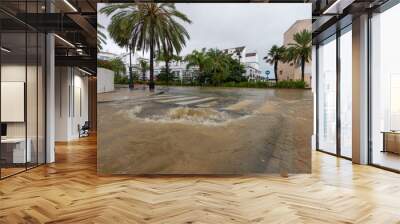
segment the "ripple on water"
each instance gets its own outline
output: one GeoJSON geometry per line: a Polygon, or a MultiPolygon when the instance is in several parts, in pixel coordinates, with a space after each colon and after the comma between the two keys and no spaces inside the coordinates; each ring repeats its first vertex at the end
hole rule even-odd
{"type": "Polygon", "coordinates": [[[149,117],[141,118],[137,116],[142,112],[142,106],[135,106],[134,108],[124,111],[130,119],[138,120],[142,120],[146,122],[169,123],[176,123],[208,125],[224,125],[234,120],[247,117],[248,116],[241,116],[240,118],[234,117],[224,111],[219,111],[215,109],[209,108],[201,108],[181,107],[171,108],[166,111],[163,115],[154,115],[149,117]]]}

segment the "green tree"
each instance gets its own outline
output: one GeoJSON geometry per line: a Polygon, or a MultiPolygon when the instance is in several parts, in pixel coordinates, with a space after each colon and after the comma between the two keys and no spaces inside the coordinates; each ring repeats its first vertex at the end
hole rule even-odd
{"type": "Polygon", "coordinates": [[[286,58],[286,49],[284,46],[278,47],[277,45],[273,45],[266,56],[262,59],[266,60],[266,62],[274,66],[274,71],[275,75],[276,83],[279,81],[278,78],[278,63],[281,62],[285,62],[286,58]]]}
{"type": "Polygon", "coordinates": [[[207,63],[206,69],[207,73],[209,73],[211,77],[211,79],[214,85],[219,85],[223,82],[229,77],[230,71],[230,66],[229,68],[231,56],[217,49],[210,49],[207,51],[207,55],[209,62],[210,63],[207,63]]]}
{"type": "Polygon", "coordinates": [[[188,54],[184,59],[187,63],[187,69],[191,68],[192,67],[198,67],[199,70],[198,77],[199,75],[198,79],[201,85],[205,80],[205,67],[206,69],[208,62],[209,64],[209,60],[207,56],[206,48],[203,48],[201,51],[193,50],[192,53],[188,54]]]}
{"type": "Polygon", "coordinates": [[[137,71],[133,71],[132,77],[133,76],[132,78],[134,78],[132,79],[138,81],[140,76],[138,72],[137,71]]]}
{"type": "Polygon", "coordinates": [[[239,62],[239,61],[232,58],[228,58],[229,66],[229,75],[226,81],[229,82],[234,82],[236,83],[243,82],[247,81],[247,79],[244,75],[244,74],[246,71],[244,65],[239,62]]]}
{"type": "Polygon", "coordinates": [[[103,49],[102,45],[106,43],[106,39],[107,39],[105,34],[102,31],[104,28],[105,27],[98,23],[97,24],[97,50],[100,51],[103,49]]]}
{"type": "Polygon", "coordinates": [[[125,77],[126,71],[126,67],[123,61],[119,58],[115,58],[111,60],[110,61],[110,62],[112,69],[115,73],[115,75],[119,76],[123,76],[124,75],[125,77]]]}
{"type": "Polygon", "coordinates": [[[100,67],[108,69],[113,71],[115,76],[114,77],[114,83],[121,84],[128,84],[128,79],[126,75],[126,67],[123,61],[119,58],[115,58],[111,60],[98,60],[97,65],[98,63],[98,67],[100,67]]]}
{"type": "Polygon", "coordinates": [[[189,35],[185,28],[178,21],[187,23],[191,23],[190,19],[184,14],[177,10],[174,3],[119,3],[117,4],[110,4],[102,8],[100,12],[109,15],[113,14],[111,21],[116,21],[116,23],[122,23],[124,27],[129,27],[126,31],[122,33],[123,37],[121,39],[127,38],[124,36],[129,33],[129,44],[135,49],[150,52],[149,61],[150,59],[150,78],[149,87],[152,91],[154,88],[154,59],[156,51],[165,50],[169,51],[173,50],[178,54],[186,44],[186,39],[189,39],[189,35]]]}
{"type": "Polygon", "coordinates": [[[171,61],[181,61],[182,59],[183,58],[178,55],[177,55],[172,52],[164,51],[164,50],[157,53],[156,59],[159,63],[161,61],[165,62],[165,68],[164,72],[166,76],[166,81],[168,85],[169,79],[171,77],[171,73],[169,67],[171,61]]]}
{"type": "Polygon", "coordinates": [[[146,73],[149,69],[149,65],[147,61],[148,60],[142,59],[139,60],[138,68],[140,71],[142,75],[142,80],[145,81],[146,77],[146,73]]]}
{"type": "Polygon", "coordinates": [[[187,68],[196,66],[199,70],[199,75],[198,79],[201,84],[210,81],[215,85],[222,85],[220,84],[227,81],[232,82],[239,82],[246,81],[246,78],[242,75],[245,73],[245,69],[243,65],[237,60],[233,59],[232,56],[218,49],[209,49],[203,48],[201,51],[195,50],[190,54],[185,57],[185,61],[188,61],[187,68]]]}
{"type": "Polygon", "coordinates": [[[105,68],[111,70],[112,70],[112,67],[110,62],[106,60],[99,60],[101,59],[97,60],[97,67],[105,68]]]}
{"type": "Polygon", "coordinates": [[[129,43],[130,39],[130,33],[132,32],[132,28],[128,22],[122,17],[115,17],[111,22],[107,28],[108,32],[110,36],[114,41],[119,46],[128,50],[129,50],[129,86],[133,88],[133,82],[134,78],[132,72],[132,47],[129,43]]]}
{"type": "Polygon", "coordinates": [[[295,43],[290,43],[289,46],[287,50],[287,60],[292,61],[301,66],[302,81],[304,81],[304,76],[305,64],[307,63],[311,60],[312,48],[312,33],[305,29],[302,31],[294,34],[293,38],[294,42],[295,43]]]}
{"type": "Polygon", "coordinates": [[[115,75],[121,75],[126,73],[126,69],[125,65],[121,59],[119,58],[115,58],[111,60],[98,60],[97,63],[98,67],[100,67],[108,69],[113,71],[117,74],[115,75]]]}
{"type": "Polygon", "coordinates": [[[157,76],[157,81],[166,82],[167,82],[167,85],[169,81],[174,79],[175,78],[171,76],[174,76],[170,74],[167,74],[166,70],[164,67],[157,76]]]}

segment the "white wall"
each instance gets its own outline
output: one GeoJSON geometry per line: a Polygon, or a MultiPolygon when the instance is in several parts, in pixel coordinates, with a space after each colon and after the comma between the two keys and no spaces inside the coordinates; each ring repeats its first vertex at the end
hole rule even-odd
{"type": "Polygon", "coordinates": [[[97,93],[101,93],[114,91],[114,72],[110,70],[102,68],[98,68],[97,71],[97,93]]]}
{"type": "Polygon", "coordinates": [[[74,96],[72,96],[74,100],[73,104],[72,113],[71,125],[72,129],[71,130],[71,134],[72,138],[78,138],[79,136],[78,127],[78,123],[81,127],[85,122],[86,121],[88,121],[88,77],[75,74],[74,79],[74,93],[73,91],[74,96]]]}
{"type": "Polygon", "coordinates": [[[88,121],[88,77],[75,68],[69,67],[56,67],[56,80],[55,84],[56,88],[55,95],[55,141],[69,141],[79,138],[78,125],[83,125],[85,121],[88,121]]]}
{"type": "Polygon", "coordinates": [[[68,139],[69,125],[68,127],[69,107],[69,94],[68,96],[70,82],[69,69],[66,67],[56,67],[55,70],[55,141],[67,141],[68,139]]]}

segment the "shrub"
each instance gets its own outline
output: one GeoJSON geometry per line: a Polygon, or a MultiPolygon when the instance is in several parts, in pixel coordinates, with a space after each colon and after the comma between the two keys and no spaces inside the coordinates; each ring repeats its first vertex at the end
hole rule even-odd
{"type": "Polygon", "coordinates": [[[129,84],[129,78],[127,76],[123,76],[115,75],[114,78],[114,83],[117,84],[129,84]]]}
{"type": "Polygon", "coordinates": [[[306,87],[306,83],[304,81],[298,80],[295,81],[291,80],[283,80],[285,81],[280,81],[274,86],[277,88],[304,88],[306,87]]]}
{"type": "MultiPolygon", "coordinates": [[[[305,88],[306,85],[304,81],[298,81],[287,80],[283,81],[280,81],[276,84],[273,82],[253,81],[255,82],[248,81],[244,82],[228,82],[222,83],[218,86],[221,87],[227,87],[248,88],[305,88]]],[[[179,81],[170,81],[168,85],[173,86],[200,86],[199,83],[195,82],[189,83],[182,83],[179,81]]],[[[155,83],[158,85],[166,85],[168,84],[164,81],[159,81],[159,80],[155,83]]],[[[202,86],[218,87],[217,85],[207,85],[203,84],[202,86]]]]}

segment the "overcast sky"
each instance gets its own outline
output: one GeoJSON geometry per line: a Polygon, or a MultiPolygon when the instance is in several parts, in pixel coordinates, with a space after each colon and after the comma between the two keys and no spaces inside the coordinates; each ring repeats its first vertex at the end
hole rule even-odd
{"type": "MultiPolygon", "coordinates": [[[[233,47],[246,46],[247,52],[256,51],[259,56],[259,61],[263,75],[266,70],[270,70],[273,74],[273,69],[271,65],[265,63],[262,59],[273,44],[281,45],[283,42],[283,34],[296,20],[307,19],[311,19],[311,4],[297,4],[293,3],[289,4],[267,3],[177,3],[175,7],[185,14],[192,20],[192,24],[184,24],[190,35],[190,39],[180,55],[186,55],[195,49],[208,48],[213,48],[224,49],[233,47]]],[[[127,50],[119,48],[109,37],[107,44],[103,47],[103,51],[115,53],[119,54],[127,50]]],[[[110,19],[105,16],[100,14],[98,17],[99,23],[106,27],[108,26],[110,19]]],[[[105,5],[100,3],[98,9],[105,5]]]]}

